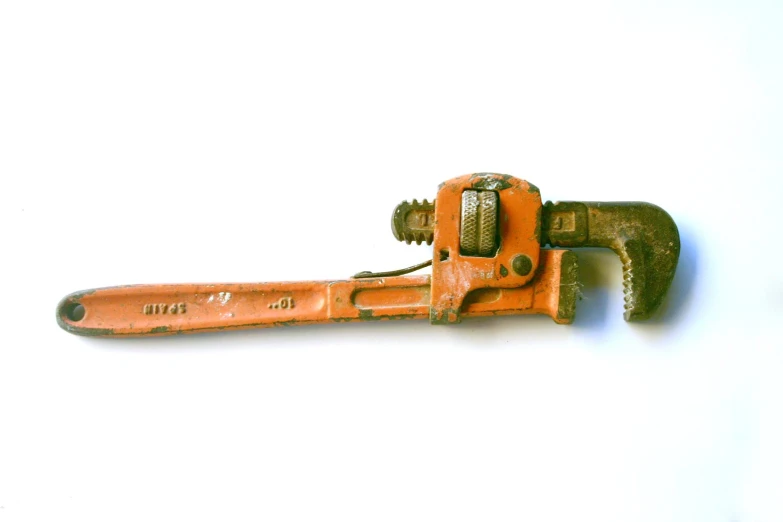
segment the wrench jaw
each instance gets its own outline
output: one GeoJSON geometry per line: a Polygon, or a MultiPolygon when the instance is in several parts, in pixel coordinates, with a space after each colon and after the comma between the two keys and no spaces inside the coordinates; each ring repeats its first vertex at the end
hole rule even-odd
{"type": "Polygon", "coordinates": [[[677,226],[669,214],[658,206],[644,202],[547,202],[544,208],[544,229],[541,243],[559,247],[598,247],[611,249],[620,257],[623,268],[624,306],[624,317],[626,321],[639,321],[649,319],[659,308],[674,278],[680,250],[680,240],[677,226]]]}
{"type": "MultiPolygon", "coordinates": [[[[660,307],[674,278],[680,251],[680,240],[677,226],[669,214],[658,206],[644,202],[590,202],[566,201],[553,203],[548,201],[540,211],[541,225],[539,245],[565,248],[586,247],[610,248],[619,256],[623,264],[624,317],[626,321],[643,321],[653,316],[660,307]]],[[[444,229],[461,229],[460,216],[449,196],[469,189],[496,190],[503,198],[504,190],[514,184],[522,183],[539,193],[532,185],[510,177],[496,174],[475,174],[446,182],[442,185],[436,201],[439,205],[448,204],[452,210],[447,213],[431,202],[426,205],[402,203],[395,210],[392,226],[395,238],[409,242],[418,238],[436,243],[433,274],[445,254],[438,249],[438,237],[444,234],[444,229]]],[[[451,279],[450,287],[455,298],[450,300],[449,306],[439,304],[433,307],[432,322],[459,322],[459,296],[470,290],[462,289],[463,279],[451,279]]],[[[508,230],[503,212],[510,205],[535,205],[535,202],[513,201],[502,201],[499,225],[501,251],[505,247],[508,230]]],[[[473,260],[474,266],[462,263],[462,267],[469,272],[476,269],[477,258],[466,257],[465,260],[473,260]]],[[[444,251],[452,258],[455,248],[448,248],[444,251]]],[[[500,275],[510,267],[504,264],[500,268],[500,275]]]]}
{"type": "Polygon", "coordinates": [[[670,215],[660,207],[647,203],[638,203],[624,212],[630,215],[629,220],[638,224],[634,231],[635,236],[622,240],[619,246],[614,249],[623,262],[623,280],[625,299],[624,317],[626,321],[639,321],[648,319],[656,313],[664,299],[673,280],[680,253],[680,241],[678,229],[670,215]]]}

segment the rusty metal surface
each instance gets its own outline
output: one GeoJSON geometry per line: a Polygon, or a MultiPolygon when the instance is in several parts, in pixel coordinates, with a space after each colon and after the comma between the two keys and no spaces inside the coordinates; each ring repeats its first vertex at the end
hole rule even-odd
{"type": "Polygon", "coordinates": [[[629,321],[647,319],[658,309],[674,277],[680,250],[680,240],[677,226],[667,212],[655,205],[643,202],[548,202],[545,206],[542,243],[557,247],[599,247],[612,249],[622,260],[625,303],[624,318],[629,321]]]}
{"type": "MultiPolygon", "coordinates": [[[[629,321],[644,320],[653,315],[660,306],[675,275],[680,249],[680,240],[677,226],[669,214],[658,206],[644,202],[570,202],[547,202],[542,209],[541,245],[546,246],[573,248],[577,247],[608,248],[617,253],[623,263],[623,279],[625,299],[624,318],[629,321]]],[[[425,236],[435,231],[435,209],[424,209],[418,208],[416,233],[425,236]],[[429,212],[432,217],[423,217],[424,212],[429,212]]],[[[405,228],[405,220],[393,221],[394,237],[403,237],[409,233],[405,228]]],[[[532,264],[521,256],[515,261],[527,270],[532,269],[532,264]]],[[[406,202],[397,207],[395,213],[406,213],[406,202]]]]}
{"type": "Polygon", "coordinates": [[[434,202],[403,202],[393,211],[392,230],[399,241],[433,244],[432,260],[406,269],[378,273],[362,272],[347,280],[232,284],[195,284],[120,286],[73,293],[63,298],[57,308],[57,324],[72,334],[110,337],[151,336],[208,331],[358,321],[407,319],[429,319],[432,324],[458,323],[466,316],[544,314],[563,325],[573,321],[578,296],[577,257],[572,251],[546,247],[605,247],[616,251],[623,261],[626,320],[647,319],[659,306],[673,278],[679,254],[679,238],[676,225],[665,211],[648,203],[542,202],[537,186],[506,175],[483,173],[463,176],[441,184],[434,202]],[[432,275],[402,275],[432,264],[432,275]]]}

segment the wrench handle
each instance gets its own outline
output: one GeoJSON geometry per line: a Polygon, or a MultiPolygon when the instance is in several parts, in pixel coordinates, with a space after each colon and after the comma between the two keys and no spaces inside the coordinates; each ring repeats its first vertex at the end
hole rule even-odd
{"type": "MultiPolygon", "coordinates": [[[[431,281],[429,275],[421,275],[328,281],[261,283],[143,285],[105,288],[73,293],[63,299],[57,307],[57,319],[60,326],[69,332],[80,335],[108,337],[154,336],[211,331],[341,322],[393,319],[428,319],[429,315],[431,281]]],[[[463,304],[463,314],[467,317],[521,314],[546,314],[559,323],[570,323],[573,319],[576,296],[576,255],[565,250],[544,250],[542,254],[543,265],[533,282],[521,288],[484,288],[470,293],[463,304]]]]}

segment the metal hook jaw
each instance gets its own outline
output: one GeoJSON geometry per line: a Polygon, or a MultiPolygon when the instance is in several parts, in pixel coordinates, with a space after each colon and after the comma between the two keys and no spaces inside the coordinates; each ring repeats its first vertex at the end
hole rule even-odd
{"type": "MultiPolygon", "coordinates": [[[[541,207],[539,217],[541,226],[537,232],[540,246],[568,247],[608,248],[617,253],[623,263],[623,279],[625,303],[624,317],[628,322],[649,319],[659,308],[674,278],[680,251],[680,240],[677,226],[669,214],[658,206],[644,202],[590,202],[566,201],[546,204],[541,207]]],[[[437,242],[438,224],[435,203],[420,204],[414,200],[414,204],[404,202],[397,206],[393,214],[392,227],[395,237],[410,243],[411,238],[437,242]]],[[[472,186],[490,187],[495,190],[508,189],[509,177],[492,174],[482,174],[469,177],[472,186]]],[[[506,221],[506,207],[501,206],[501,227],[506,221]]],[[[511,231],[500,228],[499,234],[501,241],[511,231]]],[[[456,191],[452,183],[443,184],[456,191]]],[[[528,202],[529,206],[535,208],[535,202],[528,202]]]]}
{"type": "Polygon", "coordinates": [[[680,251],[680,240],[677,226],[669,214],[658,206],[644,202],[546,202],[542,243],[557,247],[593,247],[608,248],[616,252],[622,261],[625,302],[624,318],[628,321],[644,320],[650,318],[660,306],[674,278],[680,251]]]}

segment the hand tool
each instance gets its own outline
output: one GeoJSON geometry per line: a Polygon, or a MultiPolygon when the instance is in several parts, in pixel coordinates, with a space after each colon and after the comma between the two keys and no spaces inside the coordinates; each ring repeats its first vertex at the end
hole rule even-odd
{"type": "Polygon", "coordinates": [[[432,324],[458,324],[463,317],[527,314],[545,314],[561,325],[573,322],[578,292],[577,256],[569,250],[541,247],[602,247],[614,250],[622,260],[626,321],[644,320],[657,310],[673,279],[680,250],[679,233],[673,219],[661,208],[644,202],[542,202],[537,186],[507,175],[480,173],[459,177],[441,184],[434,202],[403,201],[392,213],[392,230],[397,240],[434,246],[431,261],[393,272],[361,272],[347,280],[269,283],[140,285],[96,289],[69,294],[58,304],[56,316],[60,326],[73,334],[110,337],[142,336],[336,322],[428,318],[432,324]],[[431,265],[432,275],[404,275],[431,265]]]}

